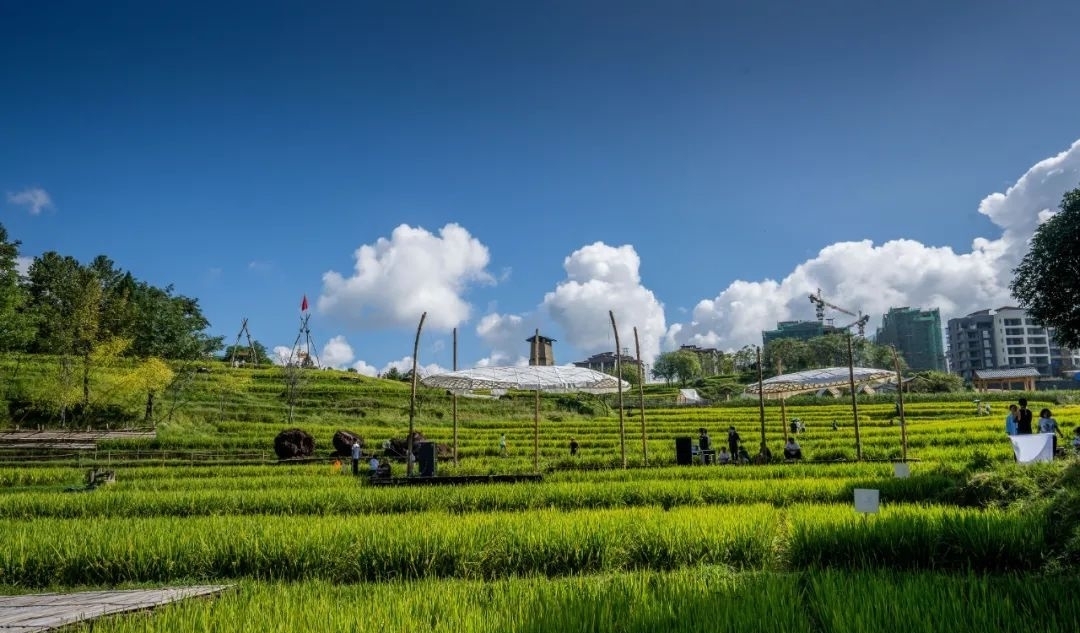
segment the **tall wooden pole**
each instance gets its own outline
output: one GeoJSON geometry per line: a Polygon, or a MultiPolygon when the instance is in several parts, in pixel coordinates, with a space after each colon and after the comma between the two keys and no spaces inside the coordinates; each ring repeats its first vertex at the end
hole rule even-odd
{"type": "Polygon", "coordinates": [[[407,467],[407,476],[412,476],[413,473],[414,425],[416,398],[416,393],[418,377],[418,350],[420,337],[423,324],[426,317],[426,311],[421,316],[418,326],[414,342],[413,359],[409,421],[409,434],[407,440],[407,453],[406,457],[407,467]]]}
{"type": "MultiPolygon", "coordinates": [[[[454,465],[458,467],[458,396],[455,389],[452,395],[453,440],[453,455],[454,465]]],[[[457,371],[457,352],[458,348],[457,333],[457,328],[454,328],[452,333],[453,345],[453,357],[452,361],[453,371],[457,371]]]]}
{"type": "Polygon", "coordinates": [[[906,463],[907,457],[906,422],[905,417],[902,384],[902,375],[900,369],[897,353],[895,348],[893,348],[893,357],[897,380],[898,407],[900,420],[901,432],[902,461],[906,463]]]}
{"type": "MultiPolygon", "coordinates": [[[[783,437],[786,445],[788,437],[786,418],[786,410],[785,397],[782,393],[780,396],[781,418],[783,437]]],[[[782,376],[783,372],[782,361],[778,358],[777,361],[777,374],[782,376]]]]}
{"type": "Polygon", "coordinates": [[[625,435],[624,416],[621,363],[622,353],[619,340],[619,336],[614,317],[613,312],[609,310],[609,315],[614,333],[616,352],[616,360],[615,367],[617,383],[618,400],[619,422],[620,450],[623,469],[627,468],[627,461],[625,447],[625,435]]]}
{"type": "Polygon", "coordinates": [[[643,388],[644,376],[644,367],[642,363],[638,335],[636,325],[633,329],[635,342],[636,356],[638,367],[638,378],[639,406],[641,422],[641,433],[643,456],[643,465],[648,466],[648,458],[646,428],[645,407],[643,388]]]}
{"type": "Polygon", "coordinates": [[[854,362],[852,342],[852,336],[849,331],[847,334],[847,343],[849,359],[849,385],[851,393],[851,399],[856,441],[856,456],[858,461],[861,461],[862,457],[861,437],[854,376],[854,362]]]}
{"type": "MultiPolygon", "coordinates": [[[[540,395],[539,372],[537,369],[537,383],[534,395],[534,472],[539,472],[539,429],[540,395]]],[[[538,327],[535,332],[532,355],[536,366],[539,366],[539,352],[540,338],[538,327]]]]}
{"type": "MultiPolygon", "coordinates": [[[[759,390],[759,408],[760,424],[761,444],[764,445],[766,441],[765,418],[764,396],[763,389],[763,376],[762,369],[761,348],[757,346],[757,359],[759,390]]],[[[733,455],[733,460],[737,458],[733,455]]]]}

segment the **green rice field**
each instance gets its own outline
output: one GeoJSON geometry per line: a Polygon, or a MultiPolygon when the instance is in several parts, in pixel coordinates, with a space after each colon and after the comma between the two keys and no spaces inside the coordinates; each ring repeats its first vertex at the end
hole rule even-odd
{"type": "MultiPolygon", "coordinates": [[[[78,625],[78,631],[741,631],[1080,631],[1080,465],[1074,457],[1027,467],[1014,465],[1000,415],[978,416],[970,400],[913,401],[907,408],[906,437],[911,477],[895,478],[892,462],[901,458],[901,429],[888,402],[860,403],[861,461],[856,461],[851,406],[836,402],[791,404],[784,414],[804,420],[803,462],[736,466],[674,466],[674,438],[708,427],[717,445],[734,424],[750,447],[761,441],[756,402],[697,408],[647,407],[645,464],[639,411],[626,412],[621,439],[617,411],[582,414],[546,395],[539,424],[540,482],[382,488],[352,475],[330,456],[330,438],[339,428],[355,431],[372,447],[407,432],[407,392],[397,388],[369,392],[365,380],[318,376],[293,424],[316,437],[315,460],[280,465],[271,458],[273,437],[285,427],[279,387],[257,372],[242,373],[237,392],[198,391],[173,418],[159,422],[156,440],[103,443],[95,452],[0,464],[0,593],[217,583],[234,585],[223,594],[78,625]],[[881,512],[861,516],[851,502],[858,487],[880,490],[881,512]],[[90,466],[114,470],[117,483],[83,492],[83,477],[90,466]],[[582,446],[577,458],[567,454],[570,437],[582,446]]],[[[533,472],[532,399],[515,401],[467,402],[459,408],[459,463],[440,461],[441,475],[533,472]],[[498,440],[506,434],[509,454],[500,456],[498,440]]],[[[445,394],[425,393],[415,427],[436,442],[451,444],[454,430],[445,394]]],[[[1067,435],[1080,421],[1080,406],[1046,400],[1032,405],[1051,407],[1067,435]]],[[[765,438],[778,454],[785,434],[778,405],[768,403],[765,438]]]]}

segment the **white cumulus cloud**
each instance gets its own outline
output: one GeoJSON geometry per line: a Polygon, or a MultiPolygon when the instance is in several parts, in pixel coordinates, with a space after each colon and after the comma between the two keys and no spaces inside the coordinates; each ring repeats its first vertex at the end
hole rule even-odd
{"type": "Polygon", "coordinates": [[[365,376],[374,377],[378,376],[378,370],[374,367],[362,360],[357,360],[352,366],[358,373],[365,376]]]}
{"type": "Polygon", "coordinates": [[[389,239],[380,237],[373,245],[363,245],[353,253],[356,261],[351,277],[330,270],[323,275],[323,289],[317,305],[321,312],[337,317],[353,326],[391,327],[416,325],[422,313],[427,312],[425,327],[446,331],[469,319],[472,307],[463,297],[471,284],[495,282],[486,268],[490,259],[488,248],[461,226],[451,223],[442,227],[436,235],[424,229],[403,224],[394,229],[389,239]]]}
{"type": "Polygon", "coordinates": [[[528,344],[524,341],[535,332],[529,330],[529,326],[521,315],[490,313],[481,318],[476,328],[476,334],[490,350],[490,355],[479,360],[475,365],[483,366],[528,365],[528,356],[521,353],[528,351],[528,344]]]}
{"type": "MultiPolygon", "coordinates": [[[[737,279],[713,298],[701,300],[692,311],[690,322],[672,324],[665,342],[668,347],[688,343],[732,348],[761,343],[761,330],[774,328],[777,321],[814,318],[814,309],[807,296],[820,288],[827,301],[852,310],[859,310],[871,316],[870,329],[879,324],[881,315],[891,307],[940,308],[943,320],[975,311],[1013,303],[1008,286],[1014,269],[1024,255],[1035,228],[1056,210],[1064,193],[1080,184],[1080,140],[1067,150],[1034,165],[1003,193],[992,193],[980,202],[978,210],[1002,230],[999,236],[975,238],[969,252],[955,253],[951,248],[930,246],[911,240],[894,240],[878,245],[868,240],[836,243],[825,247],[813,258],[801,264],[782,280],[746,281],[737,279]]],[[[849,316],[828,311],[827,317],[835,317],[838,324],[846,324],[849,316]]]]}
{"type": "Polygon", "coordinates": [[[354,352],[351,346],[343,335],[339,335],[331,338],[324,346],[320,358],[322,366],[326,367],[343,368],[354,360],[354,352]]]}
{"type": "MultiPolygon", "coordinates": [[[[382,374],[395,367],[402,374],[409,372],[413,366],[412,356],[404,356],[401,359],[389,362],[378,373],[382,374]]],[[[421,378],[432,375],[449,372],[450,370],[442,367],[435,363],[425,365],[421,361],[418,368],[419,376],[421,378]]]]}
{"type": "Polygon", "coordinates": [[[51,198],[47,191],[38,187],[31,187],[18,192],[7,192],[7,202],[15,205],[25,207],[31,215],[38,215],[43,210],[48,209],[53,207],[53,203],[51,198]]]}
{"type": "Polygon", "coordinates": [[[17,256],[15,263],[16,271],[21,276],[27,276],[29,269],[34,260],[34,258],[26,256],[17,256]]]}
{"type": "Polygon", "coordinates": [[[614,350],[615,345],[608,312],[613,310],[619,330],[620,344],[634,354],[633,328],[637,326],[643,362],[650,363],[659,354],[662,339],[666,332],[664,309],[651,290],[642,285],[639,272],[641,260],[632,245],[613,247],[599,241],[576,250],[563,261],[567,279],[559,283],[553,291],[546,294],[542,305],[566,334],[567,342],[586,353],[614,350]]]}

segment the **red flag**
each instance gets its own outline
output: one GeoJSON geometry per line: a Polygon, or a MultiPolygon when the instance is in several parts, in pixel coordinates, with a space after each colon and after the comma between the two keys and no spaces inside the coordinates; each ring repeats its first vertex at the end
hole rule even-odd
{"type": "Polygon", "coordinates": [[[301,311],[305,313],[308,309],[308,301],[305,293],[304,297],[303,298],[301,306],[301,311]]]}

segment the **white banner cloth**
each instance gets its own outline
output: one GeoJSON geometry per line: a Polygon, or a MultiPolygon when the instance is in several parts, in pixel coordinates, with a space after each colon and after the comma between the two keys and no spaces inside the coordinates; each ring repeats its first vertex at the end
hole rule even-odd
{"type": "Polygon", "coordinates": [[[1050,433],[1042,434],[1018,435],[1010,436],[1017,462],[1024,464],[1039,462],[1051,462],[1053,458],[1053,440],[1054,434],[1050,433]]]}

